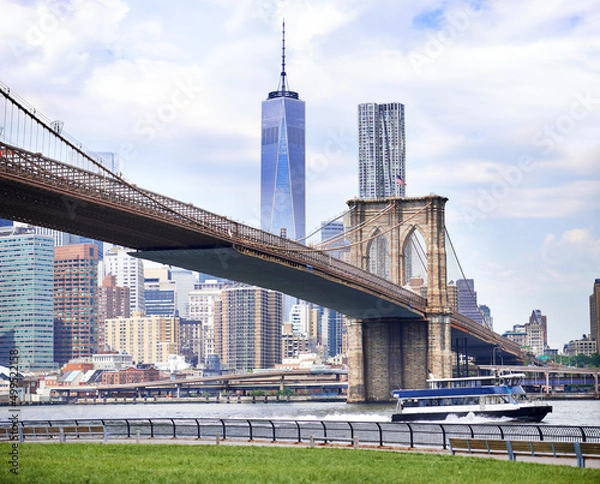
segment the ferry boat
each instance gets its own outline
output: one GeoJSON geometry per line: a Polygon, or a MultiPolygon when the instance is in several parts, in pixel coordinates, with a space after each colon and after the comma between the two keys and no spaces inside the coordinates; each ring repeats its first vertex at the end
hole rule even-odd
{"type": "Polygon", "coordinates": [[[392,416],[392,422],[443,420],[450,415],[461,417],[471,415],[488,418],[504,418],[528,422],[539,422],[552,410],[552,406],[544,402],[529,400],[521,384],[525,375],[521,373],[511,373],[497,372],[493,375],[472,377],[437,379],[432,376],[427,380],[429,389],[400,389],[392,391],[392,396],[398,399],[396,411],[392,416]]]}

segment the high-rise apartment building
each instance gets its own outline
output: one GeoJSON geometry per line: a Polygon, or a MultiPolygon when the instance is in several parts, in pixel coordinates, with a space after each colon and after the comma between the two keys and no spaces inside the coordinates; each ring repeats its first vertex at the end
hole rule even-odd
{"type": "Polygon", "coordinates": [[[180,321],[178,317],[147,316],[142,313],[136,312],[129,318],[121,317],[105,321],[104,333],[106,346],[112,351],[125,352],[132,355],[134,363],[138,364],[145,363],[168,363],[168,356],[178,354],[179,350],[179,325],[180,321]]]}
{"type": "Polygon", "coordinates": [[[283,33],[282,67],[278,89],[269,93],[267,99],[262,102],[261,163],[261,224],[262,230],[294,240],[304,240],[305,234],[305,103],[299,99],[298,93],[288,89],[285,67],[285,23],[283,33]]]}
{"type": "Polygon", "coordinates": [[[543,354],[547,346],[547,317],[542,314],[540,310],[537,309],[532,311],[529,319],[528,328],[528,332],[530,335],[529,345],[535,349],[536,354],[543,354]]]}
{"type": "Polygon", "coordinates": [[[541,310],[533,310],[528,322],[529,323],[514,325],[511,331],[504,332],[503,336],[521,345],[522,348],[538,356],[545,353],[547,346],[547,329],[546,316],[541,314],[541,310]]]}
{"type": "Polygon", "coordinates": [[[97,246],[93,244],[80,244],[55,247],[54,254],[54,355],[55,361],[61,365],[74,358],[88,357],[97,352],[98,310],[98,274],[97,270],[98,260],[97,246]]]}
{"type": "Polygon", "coordinates": [[[282,360],[285,359],[297,358],[300,354],[308,352],[308,337],[304,334],[298,333],[293,331],[292,323],[284,323],[282,330],[282,360]]]}
{"type": "Polygon", "coordinates": [[[9,356],[17,352],[20,371],[50,370],[54,368],[54,282],[54,247],[52,238],[35,234],[33,230],[15,227],[0,228],[0,365],[9,366],[9,356]]]}
{"type": "Polygon", "coordinates": [[[188,310],[190,319],[201,322],[203,331],[202,350],[200,354],[200,362],[206,363],[209,356],[217,354],[215,343],[215,309],[216,301],[220,300],[222,291],[224,288],[228,287],[228,283],[209,279],[198,285],[198,289],[190,292],[188,296],[188,310]]]}
{"type": "Polygon", "coordinates": [[[176,285],[175,281],[169,280],[163,280],[156,278],[151,278],[145,277],[145,286],[144,297],[145,301],[146,315],[173,316],[180,316],[177,312],[177,298],[176,285]]]}
{"type": "Polygon", "coordinates": [[[405,167],[405,128],[404,105],[400,103],[377,104],[373,103],[363,103],[358,105],[359,194],[360,198],[373,199],[398,196],[405,197],[406,176],[405,167]]]}
{"type": "Polygon", "coordinates": [[[264,368],[271,368],[281,361],[282,312],[283,298],[282,294],[274,291],[251,286],[241,286],[222,290],[221,299],[216,301],[215,325],[215,346],[216,352],[220,357],[222,363],[230,369],[245,370],[264,368]]]}
{"type": "Polygon", "coordinates": [[[91,243],[97,246],[98,256],[99,260],[103,258],[104,246],[104,242],[86,237],[72,234],[49,228],[31,225],[30,228],[33,228],[36,234],[47,235],[53,237],[55,246],[72,245],[91,243]]]}
{"type": "Polygon", "coordinates": [[[200,321],[184,319],[180,319],[179,355],[185,357],[185,361],[195,367],[197,367],[203,360],[204,356],[203,352],[204,338],[203,323],[200,321]]]}
{"type": "Polygon", "coordinates": [[[117,286],[116,280],[116,276],[109,275],[104,278],[102,283],[98,289],[98,350],[102,352],[105,348],[104,339],[104,322],[108,319],[112,319],[121,316],[126,318],[130,317],[130,295],[129,288],[117,286]]]}
{"type": "Polygon", "coordinates": [[[106,252],[103,260],[101,266],[100,274],[102,278],[108,275],[112,275],[116,276],[116,282],[119,287],[128,287],[130,291],[130,312],[141,312],[145,313],[144,282],[144,269],[142,260],[129,255],[127,250],[121,247],[113,246],[106,252]]]}
{"type": "Polygon", "coordinates": [[[458,312],[467,317],[480,324],[483,324],[483,319],[479,310],[477,300],[477,294],[474,288],[474,279],[459,279],[456,281],[457,295],[457,306],[458,312]]]}
{"type": "Polygon", "coordinates": [[[592,340],[596,341],[597,352],[600,352],[600,347],[599,349],[600,341],[599,329],[600,323],[600,277],[594,281],[593,291],[589,298],[590,312],[590,336],[592,340]]]}

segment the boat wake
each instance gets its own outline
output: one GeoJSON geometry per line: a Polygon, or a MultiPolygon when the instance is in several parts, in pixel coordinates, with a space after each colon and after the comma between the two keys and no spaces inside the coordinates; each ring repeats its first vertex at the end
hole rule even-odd
{"type": "Polygon", "coordinates": [[[445,419],[440,421],[444,423],[466,423],[473,424],[500,423],[509,422],[512,420],[508,417],[498,417],[496,418],[492,417],[478,416],[471,412],[464,416],[460,416],[453,414],[449,414],[445,419]]]}

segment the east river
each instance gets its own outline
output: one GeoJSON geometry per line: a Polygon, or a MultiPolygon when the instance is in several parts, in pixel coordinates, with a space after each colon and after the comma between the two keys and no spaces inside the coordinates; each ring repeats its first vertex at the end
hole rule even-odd
{"type": "MultiPolygon", "coordinates": [[[[348,404],[341,402],[326,402],[262,403],[161,403],[51,405],[23,406],[19,408],[19,420],[108,419],[133,418],[255,418],[310,420],[375,421],[389,421],[394,410],[394,404],[348,404]]],[[[548,425],[600,426],[600,400],[552,400],[548,402],[554,407],[552,413],[548,414],[542,423],[548,425]]],[[[497,420],[470,417],[450,419],[446,422],[498,423],[497,420]]],[[[10,419],[9,407],[0,407],[0,422],[10,419]]]]}

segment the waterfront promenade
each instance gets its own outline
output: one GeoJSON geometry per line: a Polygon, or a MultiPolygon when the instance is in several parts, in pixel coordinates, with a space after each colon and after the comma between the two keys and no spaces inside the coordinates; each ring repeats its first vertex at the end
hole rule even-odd
{"type": "MultiPolygon", "coordinates": [[[[55,420],[29,420],[0,425],[0,441],[71,443],[93,442],[114,443],[165,443],[231,445],[268,445],[302,447],[319,447],[364,448],[381,450],[447,453],[461,441],[467,439],[475,442],[506,443],[506,448],[495,449],[492,453],[487,443],[488,453],[484,457],[514,458],[545,462],[553,464],[583,464],[582,454],[600,459],[600,427],[562,426],[522,424],[514,422],[482,423],[402,423],[375,421],[307,420],[240,418],[143,418],[89,419],[63,418],[55,420]],[[527,450],[513,453],[513,445],[530,442],[531,452],[527,450]],[[547,450],[538,449],[534,455],[534,446],[547,445],[552,442],[557,443],[549,455],[547,450]],[[572,444],[570,450],[558,449],[572,444]],[[566,459],[558,459],[563,452],[566,459]]],[[[598,461],[590,460],[590,465],[597,466],[598,461]]]]}
{"type": "MultiPolygon", "coordinates": [[[[244,447],[253,446],[257,447],[272,446],[284,448],[330,448],[354,450],[358,449],[385,452],[398,452],[434,455],[451,455],[451,450],[443,449],[423,447],[416,448],[407,446],[375,445],[371,443],[361,443],[359,439],[351,443],[325,442],[320,439],[313,439],[306,442],[299,442],[237,439],[233,438],[223,439],[219,437],[199,439],[179,438],[143,438],[139,436],[128,438],[118,437],[109,439],[109,444],[132,445],[167,445],[202,446],[237,446],[244,447]]],[[[577,467],[577,460],[573,458],[556,458],[545,456],[534,456],[520,455],[517,462],[525,462],[550,465],[560,465],[577,467]]],[[[461,454],[453,457],[460,458],[470,458],[492,459],[508,461],[507,455],[495,454],[483,454],[469,455],[461,454]]],[[[96,442],[103,442],[103,440],[75,439],[70,439],[64,443],[84,445],[96,442]]],[[[586,461],[585,468],[590,469],[600,469],[600,459],[586,461]]],[[[56,439],[39,439],[34,442],[41,445],[47,444],[57,444],[56,439]]]]}

